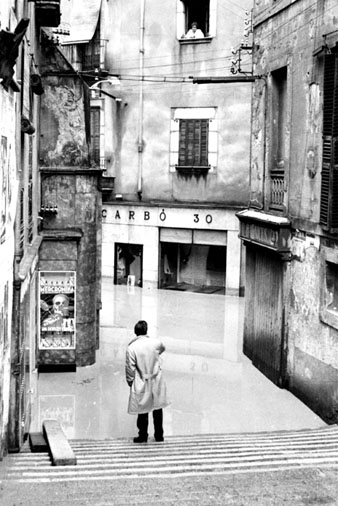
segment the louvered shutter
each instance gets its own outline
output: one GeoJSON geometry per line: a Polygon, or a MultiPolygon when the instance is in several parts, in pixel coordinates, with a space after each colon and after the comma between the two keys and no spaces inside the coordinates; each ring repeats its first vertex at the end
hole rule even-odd
{"type": "Polygon", "coordinates": [[[179,134],[179,160],[178,165],[182,167],[208,167],[208,146],[209,124],[209,120],[205,119],[180,119],[179,134]]]}
{"type": "Polygon", "coordinates": [[[91,135],[91,159],[98,167],[100,164],[100,108],[91,108],[91,123],[90,127],[91,135]]]}
{"type": "Polygon", "coordinates": [[[320,214],[320,222],[324,229],[332,233],[338,233],[338,54],[334,54],[325,55],[324,68],[324,88],[323,111],[323,144],[322,167],[321,193],[320,214]]]}

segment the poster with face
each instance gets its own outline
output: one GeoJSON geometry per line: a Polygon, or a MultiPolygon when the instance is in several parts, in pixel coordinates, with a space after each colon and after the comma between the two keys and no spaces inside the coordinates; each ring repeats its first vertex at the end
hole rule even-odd
{"type": "Polygon", "coordinates": [[[45,271],[39,273],[40,315],[39,349],[75,349],[75,272],[71,271],[45,271]]]}

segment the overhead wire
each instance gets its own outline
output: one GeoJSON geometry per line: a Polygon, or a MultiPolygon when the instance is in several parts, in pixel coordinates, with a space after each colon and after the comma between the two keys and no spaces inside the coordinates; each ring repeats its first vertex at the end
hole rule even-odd
{"type": "MultiPolygon", "coordinates": [[[[109,75],[117,77],[121,80],[133,82],[138,82],[142,79],[145,83],[162,84],[192,83],[192,76],[175,75],[175,73],[171,73],[168,75],[148,75],[140,76],[136,74],[123,73],[127,70],[131,70],[134,68],[122,68],[119,72],[109,73],[109,75]]],[[[157,69],[165,67],[169,67],[172,68],[179,65],[181,66],[194,65],[200,63],[205,63],[205,59],[201,60],[193,60],[188,62],[145,66],[145,69],[157,69]]],[[[296,31],[304,27],[311,22],[316,21],[323,13],[318,14],[318,15],[289,32],[283,37],[278,39],[280,41],[288,37],[296,31]]],[[[221,67],[208,67],[207,69],[203,68],[203,73],[208,72],[212,72],[218,70],[226,70],[231,68],[231,66],[223,66],[221,67]]],[[[312,4],[306,7],[296,15],[298,16],[305,13],[310,10],[316,5],[316,0],[312,4]]],[[[211,61],[225,60],[232,57],[232,54],[226,55],[206,60],[211,61]]],[[[242,59],[242,65],[248,65],[251,61],[251,57],[247,56],[242,59]]],[[[271,31],[258,39],[262,41],[270,37],[274,30],[271,31]]],[[[290,18],[280,25],[276,28],[280,29],[290,23],[290,18]]],[[[334,6],[326,8],[324,12],[330,11],[334,6]]],[[[153,58],[160,58],[160,56],[150,57],[153,58]]],[[[190,71],[194,72],[195,68],[190,71]]]]}

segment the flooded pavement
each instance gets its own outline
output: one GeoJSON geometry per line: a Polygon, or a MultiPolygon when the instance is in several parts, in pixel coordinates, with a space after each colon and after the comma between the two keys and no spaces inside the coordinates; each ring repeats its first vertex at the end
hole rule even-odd
{"type": "MultiPolygon", "coordinates": [[[[166,351],[163,356],[163,367],[171,405],[164,410],[164,435],[177,435],[267,431],[274,430],[292,430],[323,427],[325,423],[300,401],[287,391],[278,388],[260,373],[242,353],[242,335],[245,299],[217,294],[210,294],[165,290],[148,290],[137,287],[114,286],[111,279],[103,279],[100,348],[97,353],[97,362],[92,366],[78,368],[76,372],[39,373],[36,391],[33,395],[33,411],[31,431],[40,431],[43,420],[49,418],[58,419],[69,438],[97,439],[136,436],[136,417],[126,414],[129,390],[125,380],[124,371],[125,349],[132,338],[134,325],[140,319],[148,320],[150,334],[158,337],[165,343],[166,351]]],[[[150,423],[150,436],[153,429],[150,423]]]]}

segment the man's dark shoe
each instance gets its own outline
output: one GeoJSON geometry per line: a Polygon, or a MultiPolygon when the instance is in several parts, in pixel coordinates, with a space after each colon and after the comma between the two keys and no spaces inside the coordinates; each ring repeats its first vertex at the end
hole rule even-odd
{"type": "Polygon", "coordinates": [[[154,441],[159,442],[163,442],[164,441],[164,437],[159,437],[154,439],[156,440],[154,441]]]}
{"type": "Polygon", "coordinates": [[[147,443],[147,438],[139,437],[135,437],[133,440],[134,443],[147,443]]]}

